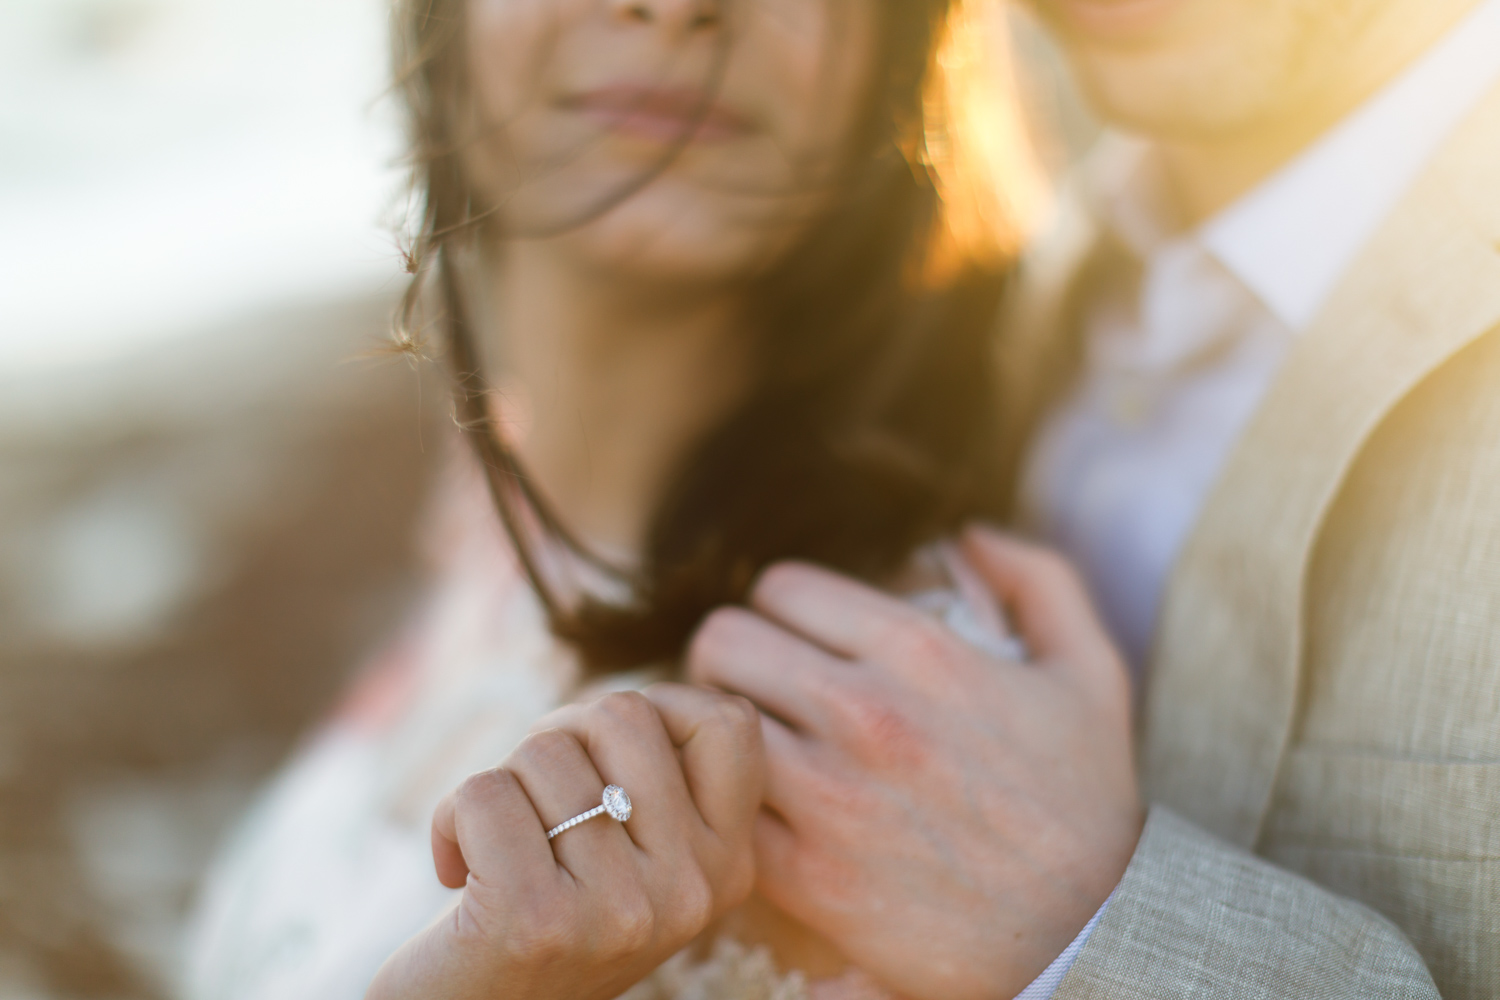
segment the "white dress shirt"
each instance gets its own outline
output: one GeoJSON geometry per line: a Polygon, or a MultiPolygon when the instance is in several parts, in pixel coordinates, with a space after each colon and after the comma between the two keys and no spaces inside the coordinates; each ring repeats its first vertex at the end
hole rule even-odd
{"type": "MultiPolygon", "coordinates": [[[[1390,83],[1259,186],[1195,229],[1175,226],[1159,167],[1148,144],[1125,138],[1116,169],[1092,195],[1100,220],[1140,267],[1139,279],[1102,292],[1086,313],[1083,369],[1076,386],[1043,423],[1029,456],[1022,489],[1027,518],[1076,562],[1140,683],[1150,654],[1161,598],[1179,551],[1196,521],[1220,470],[1297,337],[1310,326],[1343,275],[1446,137],[1500,78],[1500,0],[1483,0],[1451,31],[1390,83]]],[[[1051,997],[1109,905],[1108,899],[1076,939],[1016,1000],[1051,997]]]]}

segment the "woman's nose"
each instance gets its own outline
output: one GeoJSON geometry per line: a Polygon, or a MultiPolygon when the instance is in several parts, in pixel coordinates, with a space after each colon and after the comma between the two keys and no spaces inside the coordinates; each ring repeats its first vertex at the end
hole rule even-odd
{"type": "Polygon", "coordinates": [[[652,25],[675,33],[697,31],[715,28],[722,22],[722,0],[610,0],[610,7],[615,17],[621,20],[644,25],[652,25]]]}

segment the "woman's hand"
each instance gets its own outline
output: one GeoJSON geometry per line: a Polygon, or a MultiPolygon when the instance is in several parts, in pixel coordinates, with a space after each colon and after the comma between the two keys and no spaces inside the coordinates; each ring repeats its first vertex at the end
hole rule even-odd
{"type": "Polygon", "coordinates": [[[442,884],[465,890],[457,906],[408,942],[385,963],[367,994],[367,1000],[478,1000],[482,998],[613,998],[699,935],[712,920],[745,898],[754,881],[751,835],[762,792],[764,763],[759,714],[745,699],[669,683],[647,691],[611,694],[588,706],[569,706],[545,718],[500,767],[474,775],[439,804],[433,820],[433,855],[442,884]],[[605,784],[621,785],[635,805],[627,824],[599,816],[547,840],[545,831],[599,804],[605,784]]]}

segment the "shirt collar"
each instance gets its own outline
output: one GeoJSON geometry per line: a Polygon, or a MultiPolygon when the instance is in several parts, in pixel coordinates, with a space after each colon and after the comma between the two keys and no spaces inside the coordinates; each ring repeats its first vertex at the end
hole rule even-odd
{"type": "Polygon", "coordinates": [[[1339,279],[1448,135],[1500,77],[1500,0],[1484,0],[1430,50],[1292,161],[1199,228],[1200,241],[1292,331],[1304,330],[1314,319],[1339,279]]]}

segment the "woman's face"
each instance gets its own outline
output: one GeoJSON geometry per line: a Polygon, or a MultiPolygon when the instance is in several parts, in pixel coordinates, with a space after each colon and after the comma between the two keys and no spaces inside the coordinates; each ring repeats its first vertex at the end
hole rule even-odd
{"type": "Polygon", "coordinates": [[[753,273],[777,259],[836,190],[868,89],[876,30],[873,0],[467,0],[466,55],[479,140],[471,145],[465,168],[486,204],[497,206],[502,228],[512,238],[559,236],[559,244],[585,264],[651,280],[720,282],[753,273]]]}

